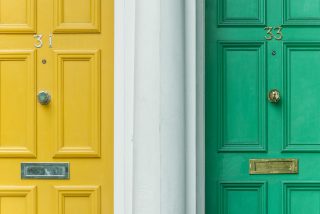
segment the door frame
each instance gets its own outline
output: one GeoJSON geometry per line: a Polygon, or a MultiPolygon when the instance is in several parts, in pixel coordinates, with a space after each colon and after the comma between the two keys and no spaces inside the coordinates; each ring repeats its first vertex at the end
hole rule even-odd
{"type": "Polygon", "coordinates": [[[196,46],[194,50],[196,57],[196,61],[197,63],[195,73],[196,71],[196,78],[194,81],[197,86],[195,95],[197,96],[196,103],[197,107],[196,116],[197,120],[195,122],[197,129],[196,147],[197,149],[197,169],[196,173],[197,179],[197,195],[196,193],[197,201],[197,214],[205,214],[205,62],[206,58],[205,51],[205,0],[196,0],[196,12],[197,12],[195,17],[196,21],[196,46]]]}
{"type": "Polygon", "coordinates": [[[132,204],[133,200],[132,196],[133,190],[133,127],[134,105],[134,60],[135,28],[135,1],[129,0],[114,0],[114,191],[114,214],[132,214],[132,204]]]}
{"type": "MultiPolygon", "coordinates": [[[[135,1],[129,0],[115,0],[114,3],[114,105],[114,214],[132,214],[133,198],[133,184],[132,180],[134,171],[133,167],[134,101],[135,31],[135,1]]],[[[205,0],[185,0],[185,23],[183,23],[185,28],[185,65],[186,71],[185,75],[186,125],[185,140],[186,138],[186,170],[188,179],[186,185],[186,207],[192,206],[196,207],[191,210],[187,208],[188,214],[205,214],[205,124],[205,65],[205,0]]]]}

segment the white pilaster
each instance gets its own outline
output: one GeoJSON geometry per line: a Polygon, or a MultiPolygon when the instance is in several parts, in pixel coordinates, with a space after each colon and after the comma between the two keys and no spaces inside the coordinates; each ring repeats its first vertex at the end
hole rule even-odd
{"type": "Polygon", "coordinates": [[[185,134],[185,75],[184,0],[136,0],[136,15],[135,74],[134,147],[134,159],[133,166],[134,170],[133,191],[133,214],[185,214],[186,186],[186,170],[185,153],[186,149],[185,134]]]}
{"type": "Polygon", "coordinates": [[[161,168],[161,214],[186,214],[186,140],[185,131],[186,119],[185,114],[186,110],[185,99],[185,80],[186,76],[185,67],[185,0],[160,0],[161,4],[160,11],[161,16],[160,31],[160,88],[160,124],[161,168]]]}
{"type": "Polygon", "coordinates": [[[161,118],[160,95],[161,79],[160,71],[160,0],[136,0],[135,38],[135,75],[134,79],[135,83],[134,94],[134,130],[133,165],[133,214],[161,214],[161,187],[160,183],[161,177],[161,137],[160,128],[161,118]]]}
{"type": "Polygon", "coordinates": [[[116,0],[115,41],[115,214],[204,214],[204,100],[203,45],[204,39],[203,0],[116,0]]]}

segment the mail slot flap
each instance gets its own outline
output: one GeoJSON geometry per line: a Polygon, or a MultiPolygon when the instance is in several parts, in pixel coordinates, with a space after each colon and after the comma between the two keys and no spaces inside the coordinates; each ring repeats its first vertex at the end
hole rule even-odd
{"type": "Polygon", "coordinates": [[[296,159],[250,159],[249,164],[250,162],[250,167],[249,165],[250,170],[250,174],[297,174],[298,172],[298,160],[296,159]]]}
{"type": "Polygon", "coordinates": [[[70,175],[69,174],[69,163],[57,163],[53,162],[55,163],[21,163],[21,178],[24,179],[69,179],[70,175]]]}

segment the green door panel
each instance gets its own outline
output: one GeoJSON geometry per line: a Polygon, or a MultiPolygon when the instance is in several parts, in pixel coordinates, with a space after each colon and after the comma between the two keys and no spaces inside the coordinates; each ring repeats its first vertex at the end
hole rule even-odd
{"type": "Polygon", "coordinates": [[[320,148],[320,113],[319,109],[320,105],[320,59],[320,43],[296,42],[292,42],[290,43],[284,43],[284,60],[285,66],[284,73],[285,79],[284,83],[286,96],[286,100],[284,108],[284,120],[285,134],[284,139],[286,151],[304,151],[319,152],[320,148]]]}
{"type": "Polygon", "coordinates": [[[219,99],[217,100],[219,104],[218,109],[219,114],[218,125],[220,129],[219,146],[219,151],[265,151],[266,127],[266,100],[264,96],[266,92],[265,87],[266,80],[265,57],[265,43],[261,42],[218,42],[219,57],[218,62],[218,95],[219,99]],[[237,124],[242,125],[241,129],[238,128],[237,124]],[[239,71],[240,64],[242,65],[239,71]],[[246,59],[245,63],[242,62],[246,59]]]}
{"type": "Polygon", "coordinates": [[[320,26],[320,0],[206,0],[206,136],[206,214],[320,214],[320,26]],[[249,159],[273,159],[275,158],[291,158],[298,159],[299,165],[298,174],[272,174],[250,175],[249,170],[249,159]],[[267,98],[268,92],[273,89],[279,90],[281,98],[278,103],[270,103],[267,98]],[[276,28],[272,32],[275,38],[284,35],[281,40],[274,39],[266,41],[267,32],[265,26],[275,27],[282,26],[281,33],[276,28]]]}

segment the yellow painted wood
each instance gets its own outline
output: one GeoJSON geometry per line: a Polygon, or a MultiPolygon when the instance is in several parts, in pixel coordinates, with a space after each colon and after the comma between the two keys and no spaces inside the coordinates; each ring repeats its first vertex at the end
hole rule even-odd
{"type": "Polygon", "coordinates": [[[100,186],[56,186],[56,195],[58,202],[56,209],[56,213],[61,214],[69,213],[70,214],[83,214],[96,213],[100,213],[101,202],[100,193],[100,186]]]}
{"type": "Polygon", "coordinates": [[[0,139],[0,157],[35,157],[36,153],[36,104],[35,100],[36,94],[36,80],[35,57],[35,52],[32,50],[0,50],[0,128],[1,132],[0,139]]]}
{"type": "Polygon", "coordinates": [[[3,213],[26,214],[32,214],[36,213],[37,189],[35,186],[0,186],[0,195],[1,203],[0,212],[3,213]]]}
{"type": "Polygon", "coordinates": [[[89,33],[100,32],[100,22],[101,18],[100,11],[101,13],[100,6],[100,0],[67,0],[69,1],[61,0],[56,0],[54,7],[54,33],[65,33],[69,32],[76,33],[89,33]],[[74,7],[75,4],[78,7],[74,7]]]}
{"type": "Polygon", "coordinates": [[[58,213],[71,214],[113,214],[113,21],[113,0],[81,0],[81,4],[73,0],[9,0],[0,0],[0,6],[8,8],[11,13],[0,14],[0,169],[0,214],[34,214],[39,213],[54,214],[58,213]],[[70,180],[21,180],[20,162],[70,162],[70,180]],[[49,91],[52,97],[51,103],[46,106],[40,105],[36,99],[36,93],[41,90],[49,91]],[[38,49],[34,47],[35,42],[33,34],[43,34],[43,47],[38,49]],[[11,193],[24,194],[20,197],[6,197],[5,192],[11,193]],[[53,33],[53,48],[49,48],[49,33],[53,33]],[[57,3],[64,4],[66,10],[57,11],[57,3]],[[22,7],[26,10],[24,16],[18,14],[22,7]],[[64,202],[64,208],[58,208],[64,202]],[[92,5],[84,8],[83,5],[92,5]],[[41,62],[46,59],[45,65],[41,62]]]}
{"type": "Polygon", "coordinates": [[[55,83],[54,93],[57,97],[56,107],[57,111],[55,124],[56,132],[56,139],[57,149],[55,157],[100,157],[101,137],[101,83],[100,50],[87,51],[85,50],[65,51],[57,50],[55,53],[54,65],[55,75],[55,83]]]}
{"type": "Polygon", "coordinates": [[[36,30],[36,0],[0,0],[0,33],[34,33],[36,30]]]}

